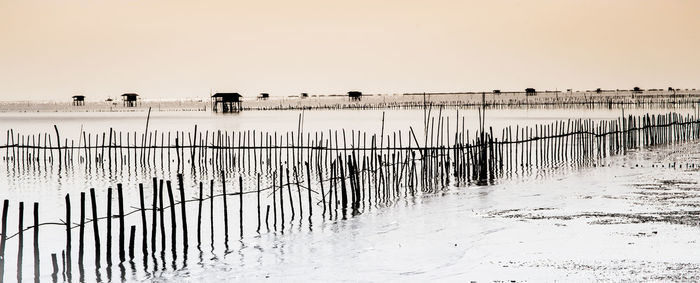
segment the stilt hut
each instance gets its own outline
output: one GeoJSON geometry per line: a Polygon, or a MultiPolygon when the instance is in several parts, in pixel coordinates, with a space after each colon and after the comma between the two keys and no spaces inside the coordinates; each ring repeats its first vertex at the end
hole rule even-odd
{"type": "Polygon", "coordinates": [[[81,95],[75,95],[71,98],[73,99],[72,105],[73,103],[73,106],[84,106],[85,103],[84,98],[85,100],[85,96],[81,95]]]}
{"type": "Polygon", "coordinates": [[[362,92],[358,91],[350,91],[347,93],[350,100],[353,101],[357,101],[361,100],[362,96],[362,92]]]}
{"type": "Polygon", "coordinates": [[[260,94],[258,97],[257,96],[258,100],[265,100],[269,99],[269,94],[267,93],[260,93],[260,94]]]}
{"type": "Polygon", "coordinates": [[[135,93],[126,93],[121,95],[123,99],[123,103],[124,107],[134,107],[138,106],[138,97],[139,95],[135,93]]]}
{"type": "Polygon", "coordinates": [[[232,112],[237,112],[242,110],[242,99],[241,101],[242,96],[238,93],[216,93],[211,96],[212,102],[212,108],[214,112],[219,112],[220,109],[222,113],[232,112]]]}
{"type": "Polygon", "coordinates": [[[532,96],[536,95],[536,90],[533,88],[526,88],[525,90],[526,96],[532,96]]]}

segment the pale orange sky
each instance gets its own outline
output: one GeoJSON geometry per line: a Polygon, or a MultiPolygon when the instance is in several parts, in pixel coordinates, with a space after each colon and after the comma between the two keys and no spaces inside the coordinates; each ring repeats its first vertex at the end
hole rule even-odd
{"type": "Polygon", "coordinates": [[[386,93],[441,91],[520,90],[530,86],[538,89],[644,88],[700,88],[700,2],[687,0],[579,0],[401,1],[330,1],[302,0],[294,1],[66,0],[0,0],[0,100],[50,99],[64,100],[75,94],[83,94],[93,101],[127,92],[139,92],[144,98],[187,97],[206,97],[210,91],[237,91],[250,98],[265,91],[275,96],[307,92],[311,94],[343,93],[349,90],[386,93]]]}

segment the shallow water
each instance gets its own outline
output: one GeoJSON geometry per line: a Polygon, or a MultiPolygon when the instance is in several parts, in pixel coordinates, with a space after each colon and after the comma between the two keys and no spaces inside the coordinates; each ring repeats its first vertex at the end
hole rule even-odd
{"type": "MultiPolygon", "coordinates": [[[[151,177],[172,178],[177,168],[175,164],[158,167],[150,166],[137,169],[133,166],[86,170],[79,164],[59,172],[58,168],[46,169],[36,165],[14,166],[10,164],[0,165],[0,186],[12,192],[11,198],[24,197],[28,200],[39,197],[36,193],[56,193],[61,194],[75,190],[80,191],[91,187],[102,189],[120,182],[126,185],[135,185],[140,182],[149,182],[151,177]]],[[[126,134],[135,132],[139,135],[145,131],[147,113],[51,112],[43,113],[0,113],[0,133],[11,131],[16,135],[54,134],[54,124],[58,127],[62,139],[72,140],[77,146],[81,141],[82,132],[94,134],[91,144],[99,143],[99,137],[111,129],[122,133],[126,143],[126,134]]],[[[282,136],[285,132],[298,132],[300,111],[245,111],[237,114],[221,115],[204,112],[152,112],[149,124],[149,132],[172,132],[174,140],[175,131],[193,132],[196,125],[200,133],[219,131],[237,131],[277,132],[282,136]]],[[[390,137],[399,130],[404,138],[408,139],[408,132],[411,127],[417,139],[422,142],[424,138],[424,110],[359,110],[303,111],[303,132],[314,134],[331,130],[345,130],[349,139],[352,130],[379,135],[382,131],[382,117],[384,117],[384,136],[390,137]]],[[[552,123],[556,121],[571,119],[591,119],[595,121],[617,119],[622,114],[621,110],[593,109],[573,113],[568,109],[533,110],[521,109],[496,109],[487,111],[485,127],[491,127],[498,138],[504,127],[517,125],[521,127],[552,123]]],[[[459,112],[460,121],[464,117],[465,129],[473,131],[478,130],[478,110],[462,108],[459,112]]],[[[454,131],[456,126],[457,110],[453,109],[440,110],[433,108],[430,112],[430,117],[448,117],[452,120],[446,123],[454,131]]],[[[624,111],[628,115],[657,114],[669,113],[670,109],[633,109],[624,111]]],[[[211,179],[213,175],[201,172],[196,176],[191,176],[190,181],[211,179]]],[[[691,114],[696,111],[690,107],[672,110],[681,114],[691,114]]],[[[8,156],[7,150],[0,150],[0,156],[8,156]]],[[[0,138],[0,144],[5,144],[9,137],[0,138]]],[[[79,156],[84,153],[77,151],[79,156]]]]}
{"type": "MultiPolygon", "coordinates": [[[[386,110],[320,110],[298,111],[243,111],[239,113],[219,114],[208,112],[152,112],[149,124],[150,130],[166,131],[192,131],[196,125],[203,131],[229,131],[264,130],[270,132],[297,131],[299,114],[304,113],[304,129],[308,132],[336,129],[356,130],[378,133],[381,128],[383,112],[385,115],[385,131],[389,132],[414,128],[417,134],[422,133],[424,109],[388,109],[386,110]]],[[[80,137],[81,129],[89,133],[102,133],[112,128],[116,131],[128,132],[133,131],[144,132],[148,112],[51,112],[17,113],[0,113],[0,134],[11,129],[20,134],[53,133],[55,124],[64,136],[76,140],[80,137]]],[[[505,126],[514,125],[526,126],[570,119],[591,119],[596,120],[620,118],[624,110],[596,108],[577,111],[570,109],[488,109],[486,116],[486,127],[492,126],[497,133],[505,126]]],[[[691,107],[681,107],[670,109],[624,109],[625,115],[664,114],[670,112],[685,114],[692,114],[697,111],[691,107]]],[[[467,128],[475,129],[478,124],[478,109],[469,108],[459,110],[460,121],[465,116],[467,128]]],[[[442,117],[450,117],[453,127],[457,114],[457,109],[447,108],[442,111],[442,117]]],[[[438,117],[440,110],[434,106],[430,112],[431,117],[438,117]]]]}
{"type": "MultiPolygon", "coordinates": [[[[584,280],[599,278],[647,279],[658,273],[662,279],[674,279],[663,270],[679,268],[696,277],[695,245],[687,238],[698,227],[680,207],[693,207],[698,204],[688,184],[675,182],[695,178],[695,170],[650,167],[671,162],[692,162],[699,153],[693,144],[644,150],[601,162],[607,167],[579,169],[562,166],[558,168],[535,168],[489,186],[450,187],[438,193],[428,193],[385,204],[362,207],[359,216],[344,220],[319,218],[321,207],[315,206],[315,217],[310,221],[298,216],[285,229],[257,235],[253,216],[255,195],[244,196],[246,214],[243,239],[238,236],[237,197],[229,197],[230,239],[228,248],[219,235],[210,246],[210,219],[217,236],[222,230],[222,205],[218,199],[211,208],[206,202],[203,208],[203,253],[190,244],[186,261],[183,257],[181,233],[177,235],[178,251],[176,259],[167,251],[162,257],[148,258],[148,268],[139,260],[132,265],[101,267],[99,279],[106,281],[110,271],[114,281],[166,280],[171,281],[223,281],[233,278],[248,280],[268,278],[279,281],[330,280],[371,281],[403,279],[418,281],[441,279],[535,280],[573,278],[584,280]],[[668,199],[674,196],[646,190],[649,186],[678,191],[683,200],[668,199]],[[673,257],[647,255],[657,248],[674,250],[673,257]],[[629,246],[641,235],[658,240],[629,246]],[[643,267],[647,271],[635,274],[631,271],[643,267]],[[598,272],[605,267],[610,273],[598,272]],[[604,253],[614,249],[615,255],[604,253]],[[673,239],[688,239],[685,243],[673,239]]],[[[151,177],[175,180],[175,169],[168,167],[121,170],[114,168],[84,169],[80,166],[62,169],[17,168],[8,164],[0,167],[0,190],[5,198],[13,200],[9,227],[16,227],[15,211],[18,201],[26,201],[25,226],[29,225],[30,202],[41,202],[41,222],[63,219],[65,193],[71,193],[73,202],[73,222],[77,221],[78,193],[96,187],[100,215],[104,215],[106,188],[123,182],[128,213],[138,201],[138,182],[146,185],[146,206],[151,203],[151,177]]],[[[231,115],[215,115],[199,112],[153,112],[149,128],[161,131],[192,131],[196,124],[199,130],[233,130],[297,131],[299,111],[252,111],[231,115]]],[[[110,127],[122,131],[143,131],[146,113],[1,113],[0,119],[18,133],[52,132],[56,123],[64,136],[80,136],[80,130],[96,133],[110,127]]],[[[304,130],[352,129],[379,133],[384,112],[386,133],[409,128],[422,129],[423,110],[343,111],[304,111],[304,130]]],[[[497,131],[507,125],[533,125],[571,118],[571,110],[489,110],[486,121],[497,131]]],[[[65,232],[61,226],[48,226],[41,229],[42,275],[48,281],[51,270],[47,255],[64,250],[65,232]]],[[[197,195],[197,182],[205,181],[204,196],[208,195],[208,180],[217,179],[213,193],[221,193],[218,172],[184,172],[187,198],[191,199],[197,195]]],[[[243,177],[245,190],[251,191],[255,183],[254,172],[232,172],[227,176],[229,192],[238,190],[237,176],[243,177]]],[[[593,109],[579,112],[580,117],[596,120],[617,118],[621,111],[593,109]]],[[[30,234],[25,233],[25,278],[31,278],[30,234]]],[[[465,115],[468,127],[476,129],[476,110],[460,110],[460,116],[465,115]]],[[[194,219],[189,218],[189,243],[196,237],[194,219]]],[[[137,214],[126,219],[126,227],[141,224],[137,214]]],[[[15,237],[8,244],[7,254],[17,254],[15,237]]],[[[85,257],[86,266],[92,266],[94,256],[88,248],[85,257]]],[[[188,215],[197,215],[196,202],[187,205],[188,215]]],[[[86,246],[92,247],[92,228],[86,230],[86,246]]],[[[90,267],[85,274],[87,281],[98,280],[90,267]]],[[[444,110],[442,116],[456,117],[456,110],[444,110]]],[[[648,113],[648,109],[625,111],[630,114],[648,113]]],[[[269,194],[263,196],[263,212],[269,201],[269,194]]],[[[694,113],[693,109],[673,109],[681,113],[694,113]]],[[[668,109],[657,109],[650,113],[667,113],[668,109]]],[[[6,266],[6,274],[14,274],[13,267],[6,266]]],[[[137,239],[136,250],[139,259],[141,246],[137,239]]],[[[269,176],[265,176],[262,187],[269,185],[269,176]]],[[[309,207],[293,198],[308,213],[309,207]]],[[[73,280],[79,279],[74,263],[73,280]]],[[[166,219],[167,234],[170,230],[170,220],[166,219]]],[[[105,227],[101,222],[100,232],[104,235],[105,227]]],[[[171,247],[168,234],[165,247],[171,247]]]]}

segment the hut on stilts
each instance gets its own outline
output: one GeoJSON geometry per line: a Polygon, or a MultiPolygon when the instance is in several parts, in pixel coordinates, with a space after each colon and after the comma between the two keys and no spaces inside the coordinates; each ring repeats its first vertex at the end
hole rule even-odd
{"type": "Polygon", "coordinates": [[[238,112],[242,110],[242,99],[241,101],[242,96],[238,93],[217,93],[211,96],[212,108],[214,112],[219,112],[219,109],[222,113],[233,112],[238,112]]]}
{"type": "Polygon", "coordinates": [[[535,96],[537,92],[536,91],[534,88],[526,88],[525,90],[526,96],[535,96]]]}
{"type": "Polygon", "coordinates": [[[126,93],[121,95],[123,99],[123,106],[126,107],[134,107],[138,106],[139,99],[138,98],[139,95],[135,93],[126,93]]]}
{"type": "Polygon", "coordinates": [[[72,105],[75,106],[84,106],[85,104],[85,100],[84,102],[85,96],[83,95],[75,95],[73,96],[72,97],[73,100],[72,105]]]}
{"type": "Polygon", "coordinates": [[[347,93],[350,100],[353,101],[360,101],[362,97],[362,92],[358,91],[350,91],[347,93]]]}

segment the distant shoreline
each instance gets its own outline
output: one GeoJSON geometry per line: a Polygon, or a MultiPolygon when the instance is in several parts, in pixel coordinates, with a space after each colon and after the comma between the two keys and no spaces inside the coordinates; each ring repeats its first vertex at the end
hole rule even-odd
{"type": "MultiPolygon", "coordinates": [[[[363,94],[360,100],[349,99],[346,95],[338,95],[299,97],[272,97],[268,99],[246,98],[242,100],[243,111],[268,110],[294,110],[377,109],[406,108],[420,108],[428,105],[450,107],[480,107],[485,102],[487,106],[504,108],[537,107],[565,107],[570,108],[579,106],[588,107],[596,106],[603,107],[649,106],[693,105],[700,102],[700,91],[692,90],[678,90],[674,92],[659,89],[639,91],[625,90],[576,91],[540,91],[532,93],[520,92],[449,92],[387,94],[363,94]]],[[[166,112],[191,112],[195,111],[204,112],[211,111],[212,107],[211,102],[206,98],[201,99],[159,100],[141,99],[135,107],[126,107],[121,100],[107,101],[85,101],[84,105],[74,106],[70,100],[62,101],[8,101],[0,102],[0,112],[8,113],[37,112],[142,112],[147,110],[166,112]]]]}

